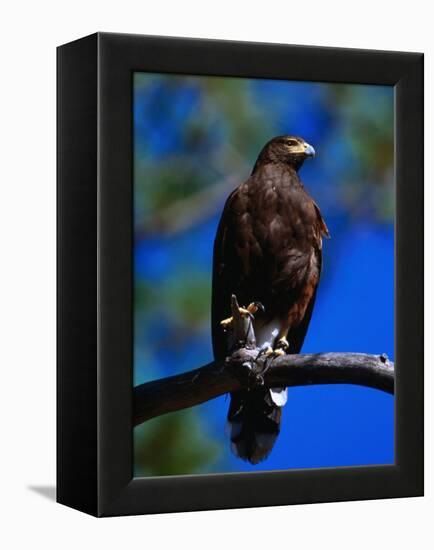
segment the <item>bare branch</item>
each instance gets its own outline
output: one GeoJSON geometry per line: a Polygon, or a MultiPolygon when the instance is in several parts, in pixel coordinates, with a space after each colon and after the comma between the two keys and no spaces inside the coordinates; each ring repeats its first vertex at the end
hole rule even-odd
{"type": "Polygon", "coordinates": [[[133,405],[133,424],[137,425],[145,421],[163,414],[195,406],[221,395],[238,390],[260,386],[267,388],[301,386],[316,384],[356,384],[378,389],[390,393],[394,393],[394,366],[385,355],[381,356],[355,353],[294,354],[278,356],[266,356],[256,345],[256,339],[252,321],[254,317],[250,310],[239,306],[236,295],[231,295],[231,308],[232,316],[229,323],[225,319],[225,330],[229,332],[228,343],[235,351],[223,362],[214,362],[193,371],[140,385],[134,388],[133,405]]]}
{"type": "Polygon", "coordinates": [[[134,426],[157,416],[197,405],[229,392],[260,385],[264,387],[301,386],[320,384],[355,384],[373,388],[394,394],[394,365],[384,356],[355,353],[330,353],[286,355],[269,360],[264,357],[257,358],[259,350],[242,348],[237,350],[223,362],[214,362],[186,373],[151,382],[135,387],[133,400],[134,416],[134,426]]]}
{"type": "Polygon", "coordinates": [[[158,235],[171,236],[186,230],[210,218],[220,211],[225,198],[236,186],[239,179],[231,178],[227,178],[218,183],[213,184],[183,199],[181,199],[153,214],[148,221],[135,229],[135,239],[140,240],[156,234],[158,235]]]}
{"type": "Polygon", "coordinates": [[[217,214],[228,195],[249,173],[250,168],[236,149],[226,144],[221,144],[214,158],[209,159],[208,163],[210,168],[215,170],[219,175],[221,166],[225,166],[227,171],[231,176],[226,178],[220,177],[213,183],[211,183],[200,190],[177,201],[162,209],[158,209],[145,224],[135,228],[135,239],[140,240],[155,234],[170,236],[186,230],[217,214]]]}

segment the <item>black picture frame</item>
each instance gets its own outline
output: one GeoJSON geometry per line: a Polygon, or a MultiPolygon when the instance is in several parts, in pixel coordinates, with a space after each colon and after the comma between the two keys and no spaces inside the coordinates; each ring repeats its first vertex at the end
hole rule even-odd
{"type": "Polygon", "coordinates": [[[423,495],[423,54],[392,52],[99,33],[58,47],[58,244],[57,501],[96,516],[106,516],[416,496],[423,495]],[[396,199],[396,338],[395,461],[394,465],[142,478],[133,478],[132,453],[132,152],[132,75],[134,71],[391,85],[395,87],[396,199]]]}

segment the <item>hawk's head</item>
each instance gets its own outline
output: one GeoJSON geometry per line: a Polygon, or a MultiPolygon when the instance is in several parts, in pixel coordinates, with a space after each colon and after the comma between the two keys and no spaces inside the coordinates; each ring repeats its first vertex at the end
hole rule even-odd
{"type": "Polygon", "coordinates": [[[306,158],[315,156],[315,149],[301,137],[297,137],[284,135],[276,137],[269,141],[263,148],[259,156],[255,166],[255,170],[259,166],[270,162],[275,163],[279,163],[280,162],[291,166],[297,170],[300,168],[306,158]]]}

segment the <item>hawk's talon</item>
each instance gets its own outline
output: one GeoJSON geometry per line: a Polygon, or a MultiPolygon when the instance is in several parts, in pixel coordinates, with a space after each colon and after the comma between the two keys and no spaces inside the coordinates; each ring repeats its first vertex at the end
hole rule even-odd
{"type": "Polygon", "coordinates": [[[263,356],[264,355],[267,357],[271,355],[273,352],[273,350],[271,346],[269,346],[267,347],[261,348],[256,358],[256,360],[263,356]]]}
{"type": "Polygon", "coordinates": [[[283,352],[278,354],[281,355],[285,354],[285,352],[287,352],[289,348],[289,344],[286,338],[287,337],[283,337],[278,340],[276,345],[275,347],[275,351],[283,352]]]}
{"type": "Polygon", "coordinates": [[[247,316],[251,318],[252,319],[254,318],[253,314],[254,313],[250,311],[249,308],[239,307],[239,312],[241,316],[247,316]]]}
{"type": "Polygon", "coordinates": [[[221,326],[225,331],[232,326],[233,322],[233,318],[231,315],[231,317],[221,320],[220,323],[221,326]]]}
{"type": "Polygon", "coordinates": [[[247,309],[251,314],[255,314],[258,310],[261,310],[263,312],[265,312],[265,308],[261,302],[256,301],[251,303],[250,303],[247,309]]]}
{"type": "Polygon", "coordinates": [[[256,385],[263,386],[265,382],[264,383],[263,373],[261,373],[256,375],[255,380],[256,385]]]}
{"type": "MultiPolygon", "coordinates": [[[[262,364],[262,368],[256,377],[260,376],[263,379],[264,374],[267,372],[272,365],[275,359],[285,354],[285,352],[281,349],[273,349],[270,345],[261,349],[255,359],[256,363],[262,356],[266,356],[262,364]]],[[[259,386],[261,383],[259,380],[259,386]]]]}
{"type": "MultiPolygon", "coordinates": [[[[254,314],[260,309],[264,312],[264,306],[259,302],[253,302],[246,308],[239,306],[238,309],[240,316],[244,317],[248,316],[252,321],[254,318],[254,314]]],[[[220,321],[220,324],[224,331],[232,328],[233,324],[233,316],[227,318],[220,321]]]]}
{"type": "Polygon", "coordinates": [[[284,355],[285,355],[285,351],[282,349],[274,349],[269,346],[260,351],[256,359],[257,360],[261,355],[265,355],[264,366],[263,370],[261,372],[262,375],[264,375],[272,365],[275,359],[284,355]]]}

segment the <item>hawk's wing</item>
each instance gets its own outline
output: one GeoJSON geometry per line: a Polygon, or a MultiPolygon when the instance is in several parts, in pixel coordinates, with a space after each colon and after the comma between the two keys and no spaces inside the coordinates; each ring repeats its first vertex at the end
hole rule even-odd
{"type": "MultiPolygon", "coordinates": [[[[315,302],[316,299],[317,287],[316,287],[305,313],[304,317],[301,323],[296,327],[290,330],[287,338],[290,345],[289,353],[300,353],[305,339],[312,315],[315,302]]],[[[317,252],[319,275],[321,275],[322,259],[322,252],[320,248],[317,252]]]]}
{"type": "MultiPolygon", "coordinates": [[[[315,302],[318,284],[317,285],[307,308],[302,322],[296,327],[290,330],[288,337],[288,341],[290,342],[290,353],[300,353],[305,339],[312,315],[315,302]]],[[[318,278],[318,283],[320,279],[322,268],[322,236],[329,238],[330,234],[326,224],[322,216],[318,205],[313,201],[317,216],[317,230],[315,254],[316,254],[319,275],[318,278]]]]}
{"type": "Polygon", "coordinates": [[[227,352],[226,336],[219,322],[231,315],[230,306],[230,302],[233,285],[238,286],[236,278],[237,274],[232,270],[225,259],[229,253],[227,246],[233,238],[230,226],[228,212],[231,202],[237,192],[236,188],[230,195],[227,200],[221,217],[214,242],[213,261],[212,292],[212,310],[211,315],[213,352],[216,359],[222,359],[226,356],[227,352]]]}

